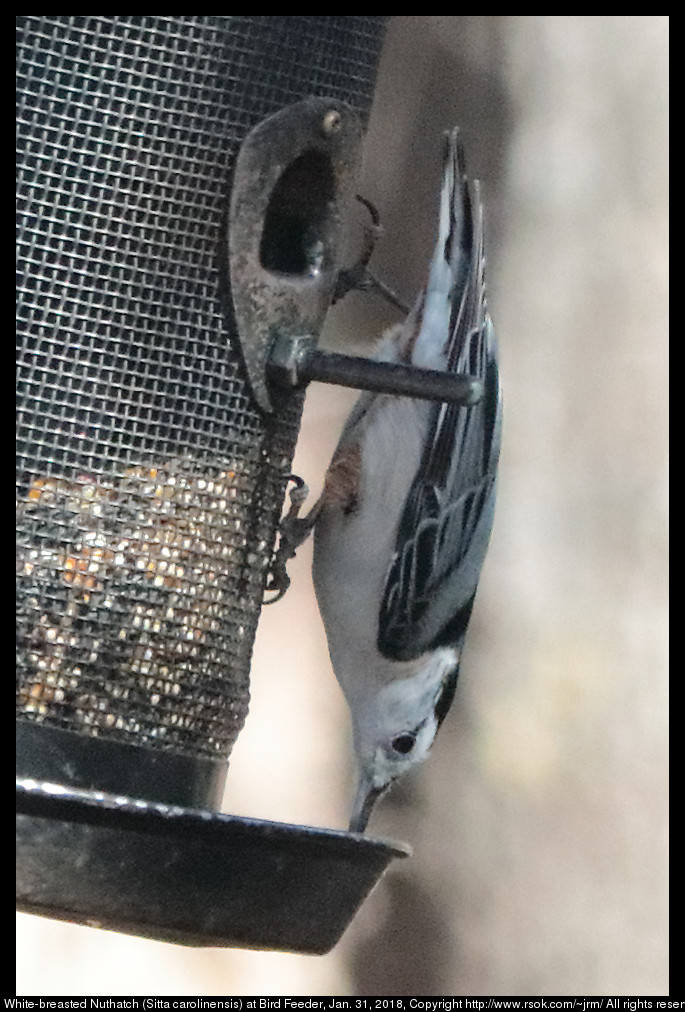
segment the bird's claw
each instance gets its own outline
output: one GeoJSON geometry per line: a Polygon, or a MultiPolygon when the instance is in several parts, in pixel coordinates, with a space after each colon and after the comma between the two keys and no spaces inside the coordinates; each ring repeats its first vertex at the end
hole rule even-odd
{"type": "Polygon", "coordinates": [[[337,278],[332,303],[335,304],[351,291],[355,290],[366,291],[375,291],[402,311],[408,313],[408,308],[396,294],[373,274],[368,266],[376,245],[383,233],[383,228],[378,210],[369,200],[357,194],[356,199],[366,207],[371,217],[371,224],[365,225],[364,243],[357,262],[350,267],[340,271],[337,278]]]}
{"type": "Polygon", "coordinates": [[[309,493],[308,487],[302,478],[296,475],[288,475],[288,480],[295,483],[289,494],[291,504],[287,514],[283,517],[278,528],[279,544],[265,583],[265,592],[275,592],[275,596],[264,600],[264,604],[274,604],[286,594],[291,582],[286,566],[310,532],[312,525],[306,518],[300,518],[299,513],[309,493]]]}

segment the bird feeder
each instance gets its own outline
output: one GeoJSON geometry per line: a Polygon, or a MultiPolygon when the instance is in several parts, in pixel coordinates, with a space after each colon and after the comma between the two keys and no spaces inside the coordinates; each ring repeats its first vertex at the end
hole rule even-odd
{"type": "Polygon", "coordinates": [[[385,16],[18,16],[17,617],[17,905],[21,910],[181,943],[325,952],[333,946],[391,859],[406,855],[406,847],[347,833],[240,818],[219,812],[231,749],[247,715],[251,653],[300,421],[304,385],[313,379],[404,395],[473,404],[483,392],[475,379],[322,352],[315,345],[339,278],[342,235],[359,168],[364,117],[369,111],[385,16]]]}
{"type": "Polygon", "coordinates": [[[239,818],[218,812],[231,749],[246,717],[252,647],[299,424],[303,396],[299,387],[278,390],[267,376],[269,352],[277,330],[287,338],[316,335],[330,300],[340,257],[340,240],[359,160],[363,120],[370,106],[385,16],[57,16],[18,16],[17,631],[17,905],[21,910],[188,944],[262,947],[315,953],[330,950],[387,864],[405,848],[340,832],[239,818]]]}

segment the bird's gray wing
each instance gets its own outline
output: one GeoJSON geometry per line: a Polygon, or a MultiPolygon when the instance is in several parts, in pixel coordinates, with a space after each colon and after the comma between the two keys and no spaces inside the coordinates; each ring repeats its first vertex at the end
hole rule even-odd
{"type": "Polygon", "coordinates": [[[480,377],[485,392],[481,402],[469,408],[446,403],[433,406],[426,449],[410,490],[398,529],[394,555],[387,575],[379,617],[378,648],[384,656],[405,661],[439,645],[458,645],[465,634],[492,525],[500,431],[500,402],[496,342],[485,303],[482,212],[477,188],[474,212],[469,192],[462,176],[463,191],[455,201],[456,213],[460,214],[462,254],[467,256],[468,270],[456,281],[451,301],[446,361],[448,370],[480,377]]]}

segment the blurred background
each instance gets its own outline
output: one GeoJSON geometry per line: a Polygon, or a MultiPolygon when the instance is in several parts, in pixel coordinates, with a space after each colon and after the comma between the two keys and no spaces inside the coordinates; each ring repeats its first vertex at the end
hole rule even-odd
{"type": "MultiPolygon", "coordinates": [[[[294,995],[298,996],[667,995],[667,911],[667,136],[668,18],[664,16],[399,16],[391,18],[366,145],[362,193],[377,205],[386,229],[373,261],[376,272],[409,302],[421,286],[434,237],[444,128],[461,126],[470,173],[484,181],[490,307],[499,334],[505,405],[505,431],[496,526],[472,621],[457,697],[428,763],[378,805],[370,833],[409,841],[415,856],[392,867],[333,952],[323,957],[179,947],[18,914],[18,995],[294,995]]],[[[268,819],[342,829],[346,822],[354,776],[346,707],[333,676],[311,585],[309,544],[291,565],[292,587],[282,602],[263,611],[253,660],[251,713],[232,757],[223,810],[268,819]]],[[[316,495],[354,394],[313,385],[308,393],[295,467],[316,495]]],[[[374,295],[352,294],[329,314],[324,341],[331,348],[366,353],[397,313],[374,295]]],[[[361,239],[362,213],[350,236],[350,260],[361,239]]]]}

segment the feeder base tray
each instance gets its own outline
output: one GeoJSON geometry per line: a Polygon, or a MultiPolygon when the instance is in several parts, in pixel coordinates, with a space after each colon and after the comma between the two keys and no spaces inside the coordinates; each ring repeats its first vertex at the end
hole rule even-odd
{"type": "Polygon", "coordinates": [[[17,780],[17,908],[23,911],[186,945],[240,947],[323,954],[335,945],[392,858],[409,856],[409,847],[344,832],[268,822],[84,790],[26,779],[17,780]]]}

